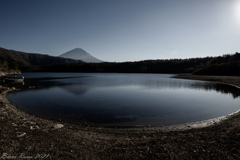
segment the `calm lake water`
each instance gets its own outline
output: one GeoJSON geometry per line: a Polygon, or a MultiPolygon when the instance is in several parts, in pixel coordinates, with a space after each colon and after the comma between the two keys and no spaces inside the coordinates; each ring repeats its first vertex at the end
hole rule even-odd
{"type": "Polygon", "coordinates": [[[8,94],[7,98],[20,109],[30,114],[40,117],[58,121],[59,120],[72,123],[87,124],[92,126],[115,127],[143,126],[148,125],[154,126],[178,124],[183,123],[209,119],[229,114],[240,109],[239,89],[234,87],[221,84],[207,82],[188,80],[174,79],[170,77],[175,75],[163,74],[130,74],[108,73],[25,73],[21,74],[26,78],[24,85],[19,85],[22,89],[21,91],[8,94]]]}

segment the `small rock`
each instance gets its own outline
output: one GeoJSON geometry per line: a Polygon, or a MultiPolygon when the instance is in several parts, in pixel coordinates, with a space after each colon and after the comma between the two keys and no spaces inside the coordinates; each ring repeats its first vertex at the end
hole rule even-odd
{"type": "Polygon", "coordinates": [[[36,125],[37,126],[30,126],[30,129],[33,130],[38,129],[40,128],[36,125]]]}
{"type": "Polygon", "coordinates": [[[17,132],[17,137],[20,138],[26,135],[26,133],[24,132],[17,132]]]}
{"type": "Polygon", "coordinates": [[[62,124],[56,124],[53,126],[52,127],[53,130],[63,128],[65,126],[62,124]]]}
{"type": "Polygon", "coordinates": [[[30,124],[35,125],[37,123],[33,122],[29,122],[30,124]]]}
{"type": "Polygon", "coordinates": [[[13,123],[12,122],[12,126],[17,127],[17,124],[13,123]]]}

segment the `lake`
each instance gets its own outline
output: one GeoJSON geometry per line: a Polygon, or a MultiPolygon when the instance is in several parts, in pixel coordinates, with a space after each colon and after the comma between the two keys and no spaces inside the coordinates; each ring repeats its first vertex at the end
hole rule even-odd
{"type": "Polygon", "coordinates": [[[71,123],[101,127],[140,127],[149,125],[154,126],[171,125],[210,119],[226,115],[236,111],[240,109],[239,89],[231,86],[216,83],[199,81],[176,79],[171,78],[174,74],[131,74],[109,73],[21,73],[25,78],[25,83],[17,86],[23,89],[20,91],[11,93],[7,95],[8,99],[19,108],[27,113],[43,118],[71,123]]]}

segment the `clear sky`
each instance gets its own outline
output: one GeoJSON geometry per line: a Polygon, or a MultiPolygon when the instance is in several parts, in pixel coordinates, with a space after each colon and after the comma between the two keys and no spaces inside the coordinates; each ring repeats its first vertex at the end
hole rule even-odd
{"type": "Polygon", "coordinates": [[[240,52],[240,0],[0,0],[0,47],[22,51],[36,53],[42,53],[57,56],[65,52],[78,47],[83,49],[99,59],[106,61],[114,61],[118,62],[127,61],[135,61],[149,59],[187,58],[196,57],[217,56],[231,53],[240,52]]]}

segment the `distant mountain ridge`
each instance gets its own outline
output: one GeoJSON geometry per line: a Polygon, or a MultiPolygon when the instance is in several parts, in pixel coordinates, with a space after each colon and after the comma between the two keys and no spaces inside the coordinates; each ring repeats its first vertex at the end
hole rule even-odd
{"type": "Polygon", "coordinates": [[[71,50],[60,55],[59,56],[59,57],[68,58],[76,60],[81,60],[85,62],[92,63],[96,63],[105,62],[103,61],[98,59],[90,54],[84,50],[80,48],[76,48],[72,50],[71,50]]]}
{"type": "Polygon", "coordinates": [[[115,62],[97,63],[84,63],[79,60],[68,59],[60,57],[55,57],[47,55],[22,52],[0,48],[0,73],[8,73],[18,71],[22,71],[27,72],[29,71],[34,72],[38,71],[45,72],[93,72],[116,73],[175,73],[190,73],[200,75],[209,75],[240,76],[240,53],[236,52],[235,54],[227,54],[220,56],[216,57],[194,58],[183,59],[147,60],[131,62],[123,62],[119,63],[115,62]]]}
{"type": "Polygon", "coordinates": [[[59,57],[57,57],[46,55],[34,53],[28,53],[12,50],[5,49],[0,47],[0,62],[1,60],[3,65],[4,64],[6,69],[6,67],[7,65],[11,67],[12,65],[19,66],[35,66],[52,65],[61,64],[78,63],[82,63],[82,61],[80,60],[76,60],[59,57]]]}

